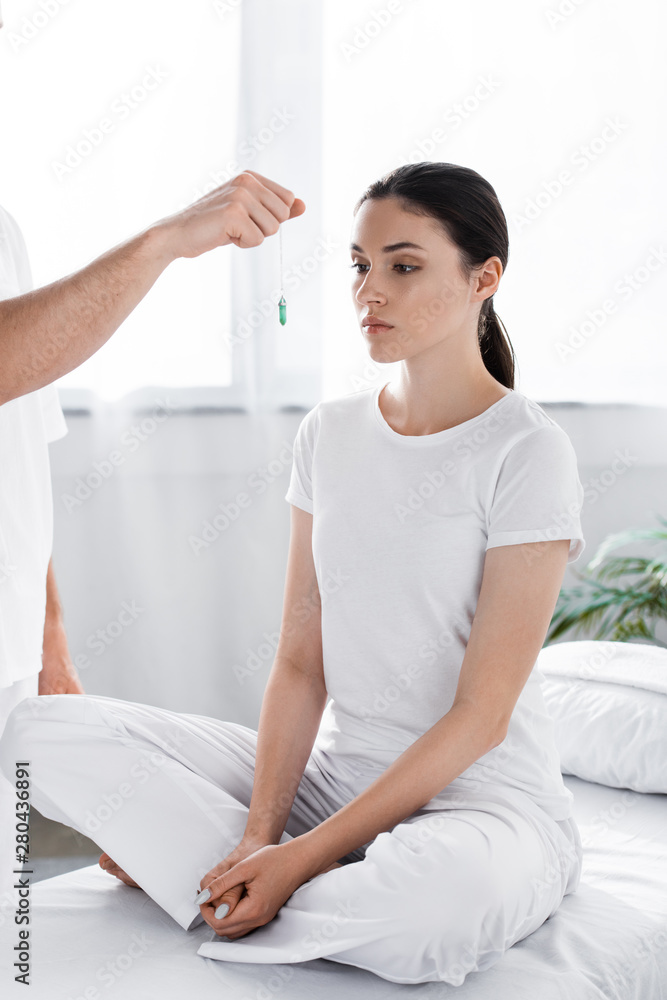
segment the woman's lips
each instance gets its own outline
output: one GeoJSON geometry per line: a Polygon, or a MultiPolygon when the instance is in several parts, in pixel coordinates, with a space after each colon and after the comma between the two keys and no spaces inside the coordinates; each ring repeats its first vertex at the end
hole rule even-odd
{"type": "Polygon", "coordinates": [[[369,333],[381,333],[393,328],[392,326],[381,324],[369,324],[364,327],[365,331],[369,333]]]}

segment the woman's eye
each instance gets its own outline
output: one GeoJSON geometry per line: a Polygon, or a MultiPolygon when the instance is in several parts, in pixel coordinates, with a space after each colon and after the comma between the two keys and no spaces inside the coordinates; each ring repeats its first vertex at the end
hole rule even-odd
{"type": "MultiPolygon", "coordinates": [[[[408,269],[399,271],[399,273],[404,274],[408,274],[418,269],[417,265],[396,264],[394,267],[408,269]]],[[[354,269],[359,268],[367,268],[367,265],[358,262],[354,262],[349,266],[354,269]]],[[[365,271],[361,271],[357,270],[356,274],[365,273],[365,271]]]]}

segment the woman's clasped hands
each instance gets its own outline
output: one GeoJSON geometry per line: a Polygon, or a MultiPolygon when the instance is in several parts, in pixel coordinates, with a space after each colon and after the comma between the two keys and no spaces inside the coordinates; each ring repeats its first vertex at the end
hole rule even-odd
{"type": "Polygon", "coordinates": [[[194,901],[200,906],[203,918],[218,935],[234,940],[271,921],[283,905],[298,888],[314,876],[342,866],[337,861],[324,868],[314,871],[312,858],[307,856],[296,838],[283,844],[269,844],[242,840],[235,850],[203,877],[200,883],[201,890],[194,901]]]}

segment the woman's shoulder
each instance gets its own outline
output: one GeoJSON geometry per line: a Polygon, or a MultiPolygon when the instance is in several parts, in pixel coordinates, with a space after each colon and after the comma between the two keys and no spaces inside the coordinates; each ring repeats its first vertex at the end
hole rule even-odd
{"type": "Polygon", "coordinates": [[[371,398],[377,386],[374,385],[359,389],[354,389],[348,392],[320,401],[319,406],[325,411],[348,413],[361,406],[364,406],[371,398]]]}
{"type": "Polygon", "coordinates": [[[313,447],[323,427],[329,428],[329,436],[333,433],[338,434],[343,433],[347,423],[358,428],[362,411],[369,406],[373,389],[369,388],[321,400],[316,404],[303,416],[299,430],[299,434],[304,436],[313,447]]]}
{"type": "Polygon", "coordinates": [[[497,450],[496,456],[501,462],[505,460],[535,462],[539,465],[565,461],[570,462],[575,454],[574,446],[567,432],[537,401],[515,389],[511,418],[507,423],[504,447],[497,450]]]}
{"type": "Polygon", "coordinates": [[[332,421],[338,424],[346,420],[354,420],[358,418],[359,413],[371,404],[374,387],[358,390],[321,400],[309,412],[306,416],[311,417],[313,423],[321,424],[323,420],[327,422],[332,421]]]}
{"type": "MultiPolygon", "coordinates": [[[[512,394],[514,398],[514,405],[512,413],[512,423],[516,433],[520,436],[532,433],[543,428],[551,428],[557,436],[558,432],[567,436],[565,431],[559,423],[545,410],[543,406],[534,399],[515,389],[512,394]]],[[[541,435],[548,437],[549,433],[541,435]]]]}

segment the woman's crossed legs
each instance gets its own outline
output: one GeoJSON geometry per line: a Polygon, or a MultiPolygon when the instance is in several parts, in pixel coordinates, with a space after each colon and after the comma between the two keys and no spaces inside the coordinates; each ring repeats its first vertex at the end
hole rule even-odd
{"type": "MultiPolygon", "coordinates": [[[[413,983],[437,980],[460,986],[468,972],[489,967],[513,944],[537,929],[562,901],[563,879],[548,878],[553,865],[570,866],[571,858],[556,858],[517,808],[494,803],[485,809],[421,810],[342,861],[358,861],[318,875],[296,889],[272,921],[236,941],[220,939],[201,945],[198,954],[220,960],[260,963],[301,962],[320,957],[366,969],[394,982],[413,983]]],[[[251,796],[257,733],[241,725],[99,696],[54,695],[25,699],[10,715],[0,746],[0,764],[6,771],[17,760],[31,760],[32,802],[46,816],[70,826],[91,838],[186,930],[203,921],[194,897],[202,877],[237,846],[244,833],[251,796]]],[[[310,830],[363,790],[373,777],[324,773],[311,756],[298,789],[281,843],[310,830]]]]}

